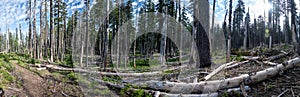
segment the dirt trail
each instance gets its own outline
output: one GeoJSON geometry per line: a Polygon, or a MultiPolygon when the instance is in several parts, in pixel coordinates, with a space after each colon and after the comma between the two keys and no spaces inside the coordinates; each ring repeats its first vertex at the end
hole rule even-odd
{"type": "Polygon", "coordinates": [[[17,75],[18,79],[20,79],[22,81],[22,85],[23,89],[26,93],[27,96],[34,97],[43,97],[44,93],[46,92],[43,87],[46,87],[42,85],[44,84],[42,83],[46,82],[41,77],[34,73],[22,67],[21,67],[14,62],[11,63],[15,66],[15,74],[17,75]]]}

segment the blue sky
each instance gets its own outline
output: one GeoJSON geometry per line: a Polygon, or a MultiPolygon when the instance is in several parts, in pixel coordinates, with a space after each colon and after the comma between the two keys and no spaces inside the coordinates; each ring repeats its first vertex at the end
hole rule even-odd
{"type": "MultiPolygon", "coordinates": [[[[15,32],[15,28],[20,24],[22,25],[22,31],[26,34],[28,30],[28,22],[24,20],[27,16],[25,12],[26,12],[27,6],[27,1],[29,0],[1,0],[0,5],[0,33],[2,33],[6,32],[6,25],[10,30],[11,32],[15,32]]],[[[249,7],[251,18],[251,22],[253,22],[253,18],[260,16],[258,15],[263,15],[264,11],[268,9],[267,5],[269,5],[266,0],[242,0],[246,3],[245,4],[246,11],[249,7]]],[[[225,2],[230,0],[215,0],[217,1],[216,8],[216,15],[215,13],[216,19],[216,23],[222,23],[225,13],[228,8],[228,6],[224,6],[225,2]]],[[[68,3],[67,4],[67,8],[69,15],[76,10],[83,10],[81,9],[85,7],[83,0],[63,0],[68,3]]],[[[37,0],[37,8],[36,12],[37,18],[37,25],[39,25],[39,9],[41,2],[41,0],[37,0]]],[[[232,0],[234,1],[233,6],[234,9],[236,5],[238,0],[232,0]]],[[[296,3],[299,9],[300,9],[298,0],[295,0],[296,3]]],[[[212,9],[212,1],[214,0],[209,0],[211,9],[212,9]]],[[[95,3],[95,0],[91,0],[91,4],[95,3]]],[[[38,32],[39,31],[39,27],[37,27],[38,32]]],[[[137,0],[132,0],[135,1],[137,0]]],[[[141,1],[143,0],[138,0],[141,1]]],[[[48,4],[49,6],[49,1],[48,4]]]]}
{"type": "MultiPolygon", "coordinates": [[[[28,31],[28,22],[24,19],[28,17],[26,13],[27,7],[27,1],[29,0],[1,0],[0,5],[0,27],[0,33],[2,33],[6,32],[6,28],[9,28],[11,32],[15,33],[15,28],[19,26],[20,23],[22,26],[22,30],[23,34],[26,34],[28,31]]],[[[68,3],[66,4],[68,5],[67,7],[68,13],[69,15],[76,10],[82,10],[83,7],[85,7],[83,0],[63,0],[68,3]]],[[[37,1],[36,14],[37,24],[38,26],[39,24],[39,17],[40,13],[39,9],[41,5],[41,1],[41,0],[38,0],[37,1]]],[[[49,8],[50,3],[48,2],[47,3],[49,8]]],[[[37,25],[37,28],[37,29],[39,33],[39,28],[37,25]]],[[[93,0],[92,1],[91,3],[94,3],[93,0]]],[[[33,3],[33,0],[32,1],[33,3]]]]}

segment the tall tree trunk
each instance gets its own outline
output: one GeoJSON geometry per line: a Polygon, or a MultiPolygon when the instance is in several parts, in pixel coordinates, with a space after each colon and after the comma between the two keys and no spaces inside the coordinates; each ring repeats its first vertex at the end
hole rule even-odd
{"type": "Polygon", "coordinates": [[[32,25],[31,16],[31,0],[29,0],[29,26],[28,39],[27,37],[28,41],[27,39],[28,43],[27,41],[28,47],[28,52],[30,53],[27,53],[31,56],[29,57],[32,57],[32,27],[31,23],[32,25]]]}
{"type": "MultiPolygon", "coordinates": [[[[7,28],[6,37],[6,50],[8,54],[10,51],[10,33],[9,28],[7,28]]],[[[7,24],[6,23],[6,25],[7,25],[7,24]]]]}
{"type": "Polygon", "coordinates": [[[89,51],[89,46],[88,48],[89,40],[88,42],[89,38],[89,6],[90,0],[87,0],[86,7],[87,8],[86,11],[86,27],[85,31],[86,29],[85,33],[86,31],[85,44],[85,48],[86,52],[85,50],[86,56],[86,61],[85,65],[88,66],[88,61],[89,57],[88,59],[89,51]]]}
{"type": "Polygon", "coordinates": [[[40,39],[39,54],[39,59],[43,59],[43,55],[44,41],[44,34],[45,32],[43,30],[43,24],[44,26],[43,21],[43,12],[42,8],[43,10],[42,4],[43,6],[43,1],[41,1],[40,14],[40,39]]]}
{"type": "Polygon", "coordinates": [[[19,43],[19,39],[18,35],[19,37],[18,32],[18,28],[16,26],[16,33],[15,31],[16,37],[15,35],[16,39],[15,37],[16,40],[14,40],[18,42],[17,43],[15,46],[15,52],[18,53],[19,53],[20,49],[18,48],[20,47],[19,43]]]}
{"type": "MultiPolygon", "coordinates": [[[[67,31],[66,25],[67,26],[66,16],[64,14],[63,19],[63,24],[64,22],[63,29],[63,34],[62,32],[63,36],[61,40],[63,41],[61,41],[62,43],[62,47],[61,52],[62,50],[61,55],[61,61],[64,61],[65,55],[65,50],[67,47],[67,40],[68,42],[69,38],[67,38],[68,33],[67,35],[68,32],[67,31]]],[[[70,35],[69,37],[71,37],[70,35]]]]}
{"type": "Polygon", "coordinates": [[[294,1],[295,0],[292,0],[290,1],[291,5],[291,11],[290,9],[291,13],[291,26],[292,38],[292,42],[294,46],[294,51],[296,51],[299,55],[300,53],[299,46],[297,42],[298,38],[297,40],[298,36],[297,38],[297,32],[296,28],[297,30],[296,23],[296,5],[294,1]]]}
{"type": "MultiPolygon", "coordinates": [[[[121,33],[121,29],[118,28],[120,26],[117,26],[117,29],[118,29],[116,33],[115,31],[116,34],[114,35],[117,36],[117,50],[116,48],[117,52],[116,50],[117,53],[116,58],[117,56],[116,62],[117,60],[116,65],[117,70],[119,68],[120,60],[120,43],[119,45],[120,41],[120,34],[118,33],[121,33]]],[[[120,4],[121,6],[120,2],[121,4],[120,0],[117,0],[116,2],[117,4],[116,5],[118,8],[118,18],[117,22],[118,20],[118,25],[121,25],[121,9],[120,4]]]]}
{"type": "Polygon", "coordinates": [[[227,47],[227,57],[226,61],[229,62],[231,61],[230,57],[231,49],[231,29],[232,15],[232,0],[230,0],[229,3],[229,21],[228,19],[229,23],[228,25],[229,25],[228,34],[229,38],[228,36],[227,47]]]}
{"type": "Polygon", "coordinates": [[[54,60],[53,61],[54,48],[53,44],[54,38],[53,39],[54,30],[53,29],[54,25],[52,24],[54,24],[53,13],[53,2],[54,1],[50,0],[50,61],[53,62],[54,60]]]}
{"type": "Polygon", "coordinates": [[[210,52],[212,52],[212,50],[213,48],[212,49],[213,45],[212,47],[213,43],[213,39],[214,35],[213,36],[214,32],[214,26],[215,12],[215,8],[216,0],[213,0],[213,8],[212,19],[211,28],[211,32],[209,33],[210,43],[210,52]]]}
{"type": "MultiPolygon", "coordinates": [[[[103,31],[106,32],[104,38],[105,42],[104,43],[104,47],[105,45],[103,52],[102,53],[103,55],[102,60],[103,58],[102,63],[104,67],[104,69],[107,65],[106,59],[108,50],[107,51],[108,47],[109,39],[107,38],[109,38],[108,34],[109,36],[109,31],[107,29],[103,29],[107,31],[103,31]]],[[[108,21],[103,23],[106,23],[105,26],[105,28],[109,26],[109,22],[110,18],[109,18],[110,4],[109,0],[106,0],[107,4],[107,8],[106,12],[107,16],[106,14],[107,20],[105,21],[108,21]]]]}
{"type": "Polygon", "coordinates": [[[83,17],[81,14],[80,18],[81,16],[79,24],[80,26],[79,27],[80,41],[80,63],[81,67],[84,67],[83,62],[83,58],[84,48],[83,44],[84,46],[84,39],[83,41],[84,37],[83,39],[84,36],[82,32],[84,31],[82,31],[83,27],[82,29],[83,18],[81,17],[83,17]]]}
{"type": "MultiPolygon", "coordinates": [[[[209,29],[209,27],[204,25],[204,26],[202,25],[210,22],[200,18],[195,18],[193,22],[193,26],[194,26],[193,30],[194,30],[196,46],[198,54],[199,60],[195,60],[197,61],[196,63],[198,68],[205,67],[210,67],[211,65],[211,60],[210,51],[209,40],[208,36],[206,32],[210,30],[205,28],[208,27],[209,29]]],[[[196,16],[197,17],[204,17],[209,18],[208,12],[209,10],[209,5],[208,1],[202,0],[198,1],[195,1],[195,8],[194,13],[196,16]]]]}
{"type": "Polygon", "coordinates": [[[19,24],[19,30],[20,42],[19,40],[20,44],[20,49],[19,53],[24,53],[24,52],[23,48],[24,50],[23,45],[23,36],[21,30],[21,24],[19,24]]]}
{"type": "Polygon", "coordinates": [[[61,1],[59,0],[55,1],[57,2],[57,18],[56,16],[57,20],[56,23],[57,21],[57,31],[56,35],[57,33],[56,42],[56,60],[60,60],[61,43],[60,40],[61,42],[60,36],[61,38],[60,33],[61,35],[60,28],[60,18],[61,20],[60,11],[61,10],[60,5],[61,1]]]}
{"type": "Polygon", "coordinates": [[[243,46],[244,49],[247,49],[247,42],[248,32],[247,34],[248,30],[248,25],[246,20],[245,22],[245,29],[244,33],[243,46]]]}
{"type": "Polygon", "coordinates": [[[35,11],[36,5],[36,0],[34,0],[33,16],[33,45],[34,43],[33,52],[33,57],[36,58],[37,58],[37,40],[38,42],[37,37],[36,24],[36,9],[35,11]]]}
{"type": "MultiPolygon", "coordinates": [[[[162,32],[161,36],[160,47],[160,59],[161,65],[165,65],[165,44],[166,38],[165,29],[164,29],[165,27],[163,26],[165,22],[165,14],[159,14],[159,19],[160,17],[159,24],[159,29],[161,34],[162,32]]],[[[159,12],[164,13],[162,12],[166,11],[164,8],[165,1],[163,0],[158,3],[160,3],[159,8],[159,12]]]]}
{"type": "Polygon", "coordinates": [[[48,49],[49,46],[48,41],[48,33],[49,35],[48,28],[48,23],[47,18],[48,20],[47,15],[47,0],[45,0],[44,3],[44,17],[43,15],[44,23],[44,36],[45,34],[44,40],[44,44],[43,45],[45,46],[43,52],[44,50],[44,54],[45,58],[48,58],[49,55],[48,54],[49,47],[48,49]]]}

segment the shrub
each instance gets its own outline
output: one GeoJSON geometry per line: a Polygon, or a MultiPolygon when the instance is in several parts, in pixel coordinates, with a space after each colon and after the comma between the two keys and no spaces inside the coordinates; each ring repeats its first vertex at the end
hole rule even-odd
{"type": "Polygon", "coordinates": [[[42,63],[40,61],[32,58],[26,63],[34,64],[37,63],[42,63]]]}
{"type": "Polygon", "coordinates": [[[66,67],[72,68],[74,66],[73,63],[72,55],[71,54],[67,54],[65,58],[64,57],[64,62],[62,62],[62,65],[66,67]]]}
{"type": "Polygon", "coordinates": [[[67,77],[68,79],[73,81],[77,79],[77,77],[75,73],[73,72],[69,72],[71,73],[67,74],[67,77]]]}
{"type": "Polygon", "coordinates": [[[145,92],[141,89],[137,89],[139,90],[134,90],[132,94],[131,93],[131,97],[152,97],[152,95],[150,95],[150,94],[145,92]]]}
{"type": "Polygon", "coordinates": [[[179,58],[171,58],[166,60],[168,61],[166,62],[178,62],[179,60],[179,58]]]}
{"type": "MultiPolygon", "coordinates": [[[[149,63],[149,59],[137,59],[135,60],[136,66],[150,66],[149,63]]],[[[130,61],[130,66],[134,67],[134,62],[132,61],[130,61]]]]}
{"type": "Polygon", "coordinates": [[[14,77],[10,75],[7,71],[3,70],[0,70],[1,74],[4,79],[3,78],[2,83],[10,83],[14,81],[14,77]]]}
{"type": "Polygon", "coordinates": [[[7,62],[9,62],[10,58],[9,60],[9,56],[5,55],[2,57],[4,57],[4,61],[7,62]]]}

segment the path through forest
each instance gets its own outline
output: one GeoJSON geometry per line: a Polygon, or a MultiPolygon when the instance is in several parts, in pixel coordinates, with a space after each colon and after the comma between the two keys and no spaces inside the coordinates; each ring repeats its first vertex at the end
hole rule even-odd
{"type": "Polygon", "coordinates": [[[18,64],[17,61],[11,61],[12,64],[15,68],[13,72],[12,72],[16,79],[16,83],[12,84],[5,88],[4,87],[5,95],[8,97],[14,96],[23,97],[27,97],[25,96],[32,97],[57,97],[78,96],[82,97],[83,95],[79,86],[69,81],[62,76],[64,75],[59,75],[52,73],[47,70],[41,71],[39,73],[35,72],[35,70],[23,67],[18,64]]]}
{"type": "Polygon", "coordinates": [[[46,92],[43,87],[43,82],[44,84],[45,80],[36,74],[16,64],[16,62],[12,62],[13,66],[14,64],[15,70],[15,74],[17,75],[18,79],[20,79],[22,81],[22,85],[23,89],[25,92],[27,96],[34,97],[42,97],[44,92],[46,92]]]}

